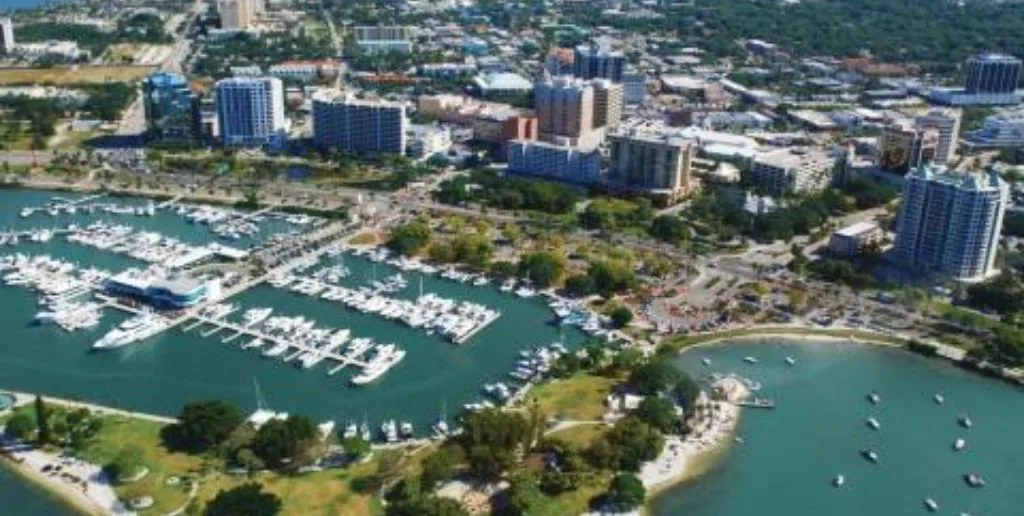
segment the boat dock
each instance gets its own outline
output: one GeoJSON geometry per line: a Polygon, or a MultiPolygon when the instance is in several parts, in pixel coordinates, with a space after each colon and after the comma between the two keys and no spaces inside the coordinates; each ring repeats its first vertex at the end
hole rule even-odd
{"type": "Polygon", "coordinates": [[[228,339],[234,340],[243,335],[258,339],[272,345],[284,345],[288,347],[285,353],[292,352],[283,360],[287,362],[305,353],[316,353],[328,359],[338,363],[327,374],[333,374],[346,366],[351,365],[362,368],[366,367],[367,363],[359,358],[362,353],[357,356],[344,355],[330,351],[324,351],[317,348],[264,333],[256,329],[249,328],[233,323],[227,322],[221,319],[212,319],[201,316],[190,316],[197,321],[191,327],[203,324],[214,326],[215,328],[206,332],[203,336],[226,330],[234,332],[228,339]]]}
{"type": "Polygon", "coordinates": [[[486,328],[501,316],[501,312],[495,312],[495,313],[476,326],[470,331],[458,338],[451,340],[455,344],[460,345],[468,340],[486,328]]]}
{"type": "Polygon", "coordinates": [[[169,207],[177,203],[185,197],[184,195],[180,195],[154,205],[156,209],[164,209],[169,207]]]}
{"type": "Polygon", "coordinates": [[[773,409],[777,406],[774,401],[770,399],[764,398],[754,398],[750,400],[742,400],[735,403],[738,406],[746,407],[750,408],[773,409]]]}

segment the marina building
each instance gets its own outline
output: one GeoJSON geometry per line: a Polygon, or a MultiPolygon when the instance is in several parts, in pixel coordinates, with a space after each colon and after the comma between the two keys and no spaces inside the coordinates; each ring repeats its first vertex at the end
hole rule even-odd
{"type": "Polygon", "coordinates": [[[147,277],[136,272],[130,270],[104,280],[103,288],[106,293],[118,297],[128,297],[159,309],[176,310],[187,308],[200,303],[209,295],[212,286],[202,281],[190,278],[159,279],[147,277]]]}
{"type": "Polygon", "coordinates": [[[12,53],[15,47],[15,43],[13,25],[11,18],[5,17],[0,19],[0,52],[7,54],[12,53]]]}
{"type": "Polygon", "coordinates": [[[994,170],[981,173],[964,173],[949,171],[945,167],[925,165],[914,170],[905,177],[903,193],[896,229],[895,255],[901,263],[912,268],[942,275],[961,281],[978,281],[992,276],[1004,212],[1009,198],[1009,187],[994,170]]]}
{"type": "Polygon", "coordinates": [[[218,125],[223,143],[230,146],[264,146],[278,147],[284,143],[286,137],[287,125],[284,113],[284,95],[282,82],[279,78],[265,77],[234,77],[218,81],[215,86],[215,102],[217,113],[218,125]]]}
{"type": "Polygon", "coordinates": [[[614,51],[593,44],[591,45],[580,45],[575,48],[573,62],[573,75],[578,78],[585,79],[603,78],[615,82],[622,82],[626,63],[626,57],[622,52],[614,51]]]}
{"type": "Polygon", "coordinates": [[[536,177],[556,181],[577,184],[595,184],[600,180],[601,160],[600,152],[593,150],[583,150],[572,146],[553,143],[524,140],[514,140],[509,142],[507,151],[508,165],[507,171],[509,175],[536,177]]]}
{"type": "Polygon", "coordinates": [[[335,148],[344,152],[405,154],[407,125],[406,107],[402,104],[380,100],[369,100],[357,99],[354,95],[338,90],[322,90],[313,98],[312,119],[315,144],[322,149],[335,148]]]}
{"type": "Polygon", "coordinates": [[[691,192],[691,165],[697,145],[693,140],[683,137],[677,130],[654,124],[637,124],[609,134],[610,160],[606,183],[613,188],[642,193],[650,196],[662,204],[675,204],[691,192]]]}
{"type": "Polygon", "coordinates": [[[554,78],[547,76],[536,82],[534,89],[535,110],[539,123],[539,130],[541,134],[578,138],[585,136],[594,128],[594,103],[595,94],[593,86],[587,82],[565,76],[554,78]]]}
{"type": "Polygon", "coordinates": [[[167,72],[159,72],[151,75],[142,82],[143,102],[147,125],[147,137],[157,141],[186,143],[198,140],[201,135],[201,121],[198,95],[191,90],[185,77],[181,75],[167,72]]]}
{"type": "Polygon", "coordinates": [[[413,47],[412,38],[412,28],[408,26],[390,26],[380,25],[378,26],[357,26],[352,28],[356,44],[361,51],[368,54],[377,54],[395,52],[406,53],[411,52],[413,47]]]}
{"type": "Polygon", "coordinates": [[[804,193],[820,192],[831,183],[836,160],[826,153],[818,150],[790,149],[783,149],[755,155],[751,169],[751,178],[754,184],[762,188],[771,195],[780,196],[804,193]]]}

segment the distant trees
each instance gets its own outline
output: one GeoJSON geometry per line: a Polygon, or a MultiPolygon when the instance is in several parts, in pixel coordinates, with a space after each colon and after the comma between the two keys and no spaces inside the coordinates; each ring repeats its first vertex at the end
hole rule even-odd
{"type": "Polygon", "coordinates": [[[622,328],[628,325],[632,321],[634,316],[632,311],[627,307],[623,305],[618,305],[610,311],[609,315],[613,327],[618,328],[622,328]]]}
{"type": "Polygon", "coordinates": [[[358,436],[343,439],[341,444],[347,456],[354,460],[359,460],[371,453],[372,449],[371,443],[358,436]]]}
{"type": "Polygon", "coordinates": [[[465,460],[465,454],[461,448],[452,446],[445,446],[427,457],[422,464],[421,482],[424,487],[431,489],[439,483],[449,480],[454,477],[456,467],[465,460]]]}
{"type": "Polygon", "coordinates": [[[415,254],[424,249],[431,240],[432,235],[432,231],[429,225],[426,221],[420,220],[397,226],[392,231],[387,246],[394,251],[403,255],[410,256],[415,254]]]}
{"type": "Polygon", "coordinates": [[[40,445],[44,445],[53,443],[53,437],[50,425],[50,411],[44,402],[42,397],[37,395],[34,401],[34,407],[37,431],[37,441],[40,445]]]}
{"type": "Polygon", "coordinates": [[[619,512],[628,512],[633,510],[642,505],[646,497],[646,489],[640,479],[635,475],[631,473],[623,473],[615,476],[608,491],[605,495],[605,502],[619,512]]]}
{"type": "Polygon", "coordinates": [[[184,451],[191,453],[201,453],[224,442],[243,421],[243,417],[240,411],[232,405],[221,401],[211,401],[193,402],[185,405],[178,417],[178,422],[167,426],[162,431],[162,438],[168,449],[184,451]]]}
{"type": "Polygon", "coordinates": [[[473,413],[466,417],[463,431],[458,441],[464,450],[469,467],[469,475],[481,481],[495,481],[515,463],[516,449],[527,450],[541,428],[531,428],[530,421],[518,413],[491,409],[473,413]]]}
{"type": "Polygon", "coordinates": [[[507,210],[532,210],[557,214],[569,213],[581,199],[581,195],[573,188],[555,183],[537,180],[503,177],[493,170],[477,170],[468,177],[457,177],[441,183],[435,197],[439,202],[454,205],[464,205],[470,202],[475,202],[507,210]]]}
{"type": "Polygon", "coordinates": [[[282,506],[280,498],[276,494],[263,492],[261,486],[256,483],[248,483],[229,490],[219,492],[214,499],[207,504],[203,514],[207,516],[274,516],[280,513],[282,506]]]}
{"type": "Polygon", "coordinates": [[[296,458],[311,445],[317,434],[316,426],[306,417],[293,415],[284,420],[273,419],[262,425],[258,431],[251,445],[253,450],[269,467],[276,468],[280,467],[296,458]]]}
{"type": "Polygon", "coordinates": [[[4,425],[4,433],[15,439],[26,441],[31,438],[37,428],[36,420],[28,413],[19,411],[10,417],[4,425]]]}
{"type": "Polygon", "coordinates": [[[679,216],[673,215],[659,215],[652,220],[649,231],[652,236],[663,241],[674,244],[678,244],[688,237],[688,226],[679,216]]]}
{"type": "Polygon", "coordinates": [[[564,257],[551,252],[542,251],[527,254],[522,257],[519,266],[519,276],[527,278],[540,288],[546,288],[551,286],[560,281],[567,265],[564,257]]]}
{"type": "Polygon", "coordinates": [[[680,419],[675,412],[676,407],[672,402],[667,399],[656,396],[648,396],[642,400],[640,404],[634,413],[637,418],[664,433],[670,433],[678,429],[680,423],[680,419]]]}
{"type": "Polygon", "coordinates": [[[664,445],[664,438],[659,431],[634,416],[628,416],[619,420],[614,427],[598,440],[593,443],[587,452],[588,458],[597,468],[628,471],[638,471],[642,463],[656,458],[660,453],[664,445]]]}

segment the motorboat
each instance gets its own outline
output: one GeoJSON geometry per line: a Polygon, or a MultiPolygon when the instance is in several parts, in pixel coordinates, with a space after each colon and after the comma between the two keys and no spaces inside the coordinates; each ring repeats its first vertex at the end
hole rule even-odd
{"type": "Polygon", "coordinates": [[[958,418],[958,422],[963,428],[970,429],[972,426],[972,422],[970,418],[965,414],[961,414],[958,418]]]}
{"type": "Polygon", "coordinates": [[[401,423],[399,431],[401,438],[406,439],[411,439],[414,433],[413,426],[411,422],[406,421],[401,423]]]}
{"type": "Polygon", "coordinates": [[[967,443],[965,439],[961,438],[957,438],[954,443],[952,448],[956,451],[961,451],[965,448],[967,443]]]}
{"type": "Polygon", "coordinates": [[[867,425],[874,430],[879,430],[881,425],[878,419],[874,417],[869,417],[866,421],[867,425]]]}
{"type": "Polygon", "coordinates": [[[924,503],[925,507],[931,512],[935,512],[939,509],[939,505],[931,498],[925,498],[924,503]]]}
{"type": "Polygon", "coordinates": [[[973,473],[969,473],[964,475],[964,479],[967,484],[971,487],[978,488],[984,487],[986,483],[984,479],[980,475],[973,473]]]}
{"type": "Polygon", "coordinates": [[[879,459],[879,455],[874,451],[866,449],[862,449],[860,453],[864,458],[873,463],[877,463],[879,459]]]}
{"type": "Polygon", "coordinates": [[[796,364],[796,360],[792,357],[786,357],[785,360],[786,364],[790,366],[792,366],[796,364]]]}
{"type": "Polygon", "coordinates": [[[243,327],[248,328],[256,325],[267,319],[273,311],[273,308],[266,307],[268,308],[255,308],[246,311],[243,316],[243,327]]]}
{"type": "Polygon", "coordinates": [[[845,479],[844,475],[840,474],[835,477],[834,478],[832,483],[834,487],[840,488],[841,487],[845,484],[845,479]]]}
{"type": "Polygon", "coordinates": [[[936,393],[933,397],[933,401],[937,404],[943,404],[945,400],[943,395],[936,393]]]}
{"type": "Polygon", "coordinates": [[[167,327],[167,321],[151,312],[147,311],[123,322],[115,328],[111,330],[92,345],[92,349],[110,349],[125,346],[145,339],[161,331],[167,327]]]}
{"type": "Polygon", "coordinates": [[[355,423],[350,421],[346,425],[343,431],[342,437],[345,439],[350,439],[356,437],[358,434],[358,427],[355,423]]]}
{"type": "Polygon", "coordinates": [[[758,363],[758,361],[755,357],[749,356],[743,357],[743,361],[749,364],[754,364],[758,363]]]}
{"type": "Polygon", "coordinates": [[[873,392],[872,392],[867,395],[867,397],[868,401],[873,404],[878,404],[880,401],[880,397],[877,393],[873,392]]]}
{"type": "Polygon", "coordinates": [[[706,357],[701,359],[702,364],[706,366],[710,366],[712,363],[711,359],[706,357]]]}

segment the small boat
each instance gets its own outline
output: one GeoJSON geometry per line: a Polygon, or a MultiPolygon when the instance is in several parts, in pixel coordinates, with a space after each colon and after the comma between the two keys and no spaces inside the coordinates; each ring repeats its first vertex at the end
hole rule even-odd
{"type": "Polygon", "coordinates": [[[869,461],[873,463],[877,463],[879,459],[878,454],[874,451],[866,449],[862,449],[860,452],[863,457],[869,461]]]}
{"type": "Polygon", "coordinates": [[[358,427],[355,423],[351,421],[347,423],[343,433],[343,439],[349,439],[353,438],[357,436],[359,432],[358,427]]]}
{"type": "Polygon", "coordinates": [[[962,438],[957,438],[954,443],[953,448],[955,451],[959,451],[963,450],[966,446],[966,440],[962,438]]]}
{"type": "Polygon", "coordinates": [[[701,359],[702,364],[706,366],[710,366],[712,363],[711,359],[706,357],[701,359]]]}
{"type": "Polygon", "coordinates": [[[404,439],[412,439],[414,432],[412,422],[401,422],[399,431],[400,437],[404,439]]]}
{"type": "Polygon", "coordinates": [[[871,417],[867,418],[866,423],[869,427],[875,430],[879,430],[881,425],[880,424],[879,420],[874,417],[871,417]]]}
{"type": "Polygon", "coordinates": [[[873,404],[878,404],[880,401],[880,397],[877,393],[873,392],[872,392],[867,395],[867,397],[868,401],[873,404]]]}
{"type": "Polygon", "coordinates": [[[792,366],[796,364],[796,360],[792,357],[786,357],[785,360],[786,364],[792,366]]]}
{"type": "Polygon", "coordinates": [[[749,356],[745,357],[744,357],[743,361],[750,364],[756,364],[758,361],[755,357],[749,356]]]}
{"type": "Polygon", "coordinates": [[[931,512],[936,512],[939,508],[938,504],[932,499],[930,498],[925,498],[924,503],[925,507],[931,512]]]}
{"type": "Polygon", "coordinates": [[[738,444],[744,444],[745,442],[745,440],[741,437],[737,436],[734,438],[734,442],[738,444]]]}
{"type": "Polygon", "coordinates": [[[945,400],[943,395],[936,393],[933,397],[934,402],[937,404],[943,404],[945,400]]]}
{"type": "Polygon", "coordinates": [[[844,475],[840,474],[833,478],[833,486],[838,488],[843,486],[845,483],[845,479],[844,475]]]}
{"type": "Polygon", "coordinates": [[[972,422],[970,418],[965,414],[961,414],[958,418],[958,423],[963,427],[968,429],[972,427],[972,422]]]}
{"type": "Polygon", "coordinates": [[[967,484],[971,487],[980,488],[985,486],[985,481],[981,476],[974,473],[969,473],[964,475],[964,479],[967,484]]]}

